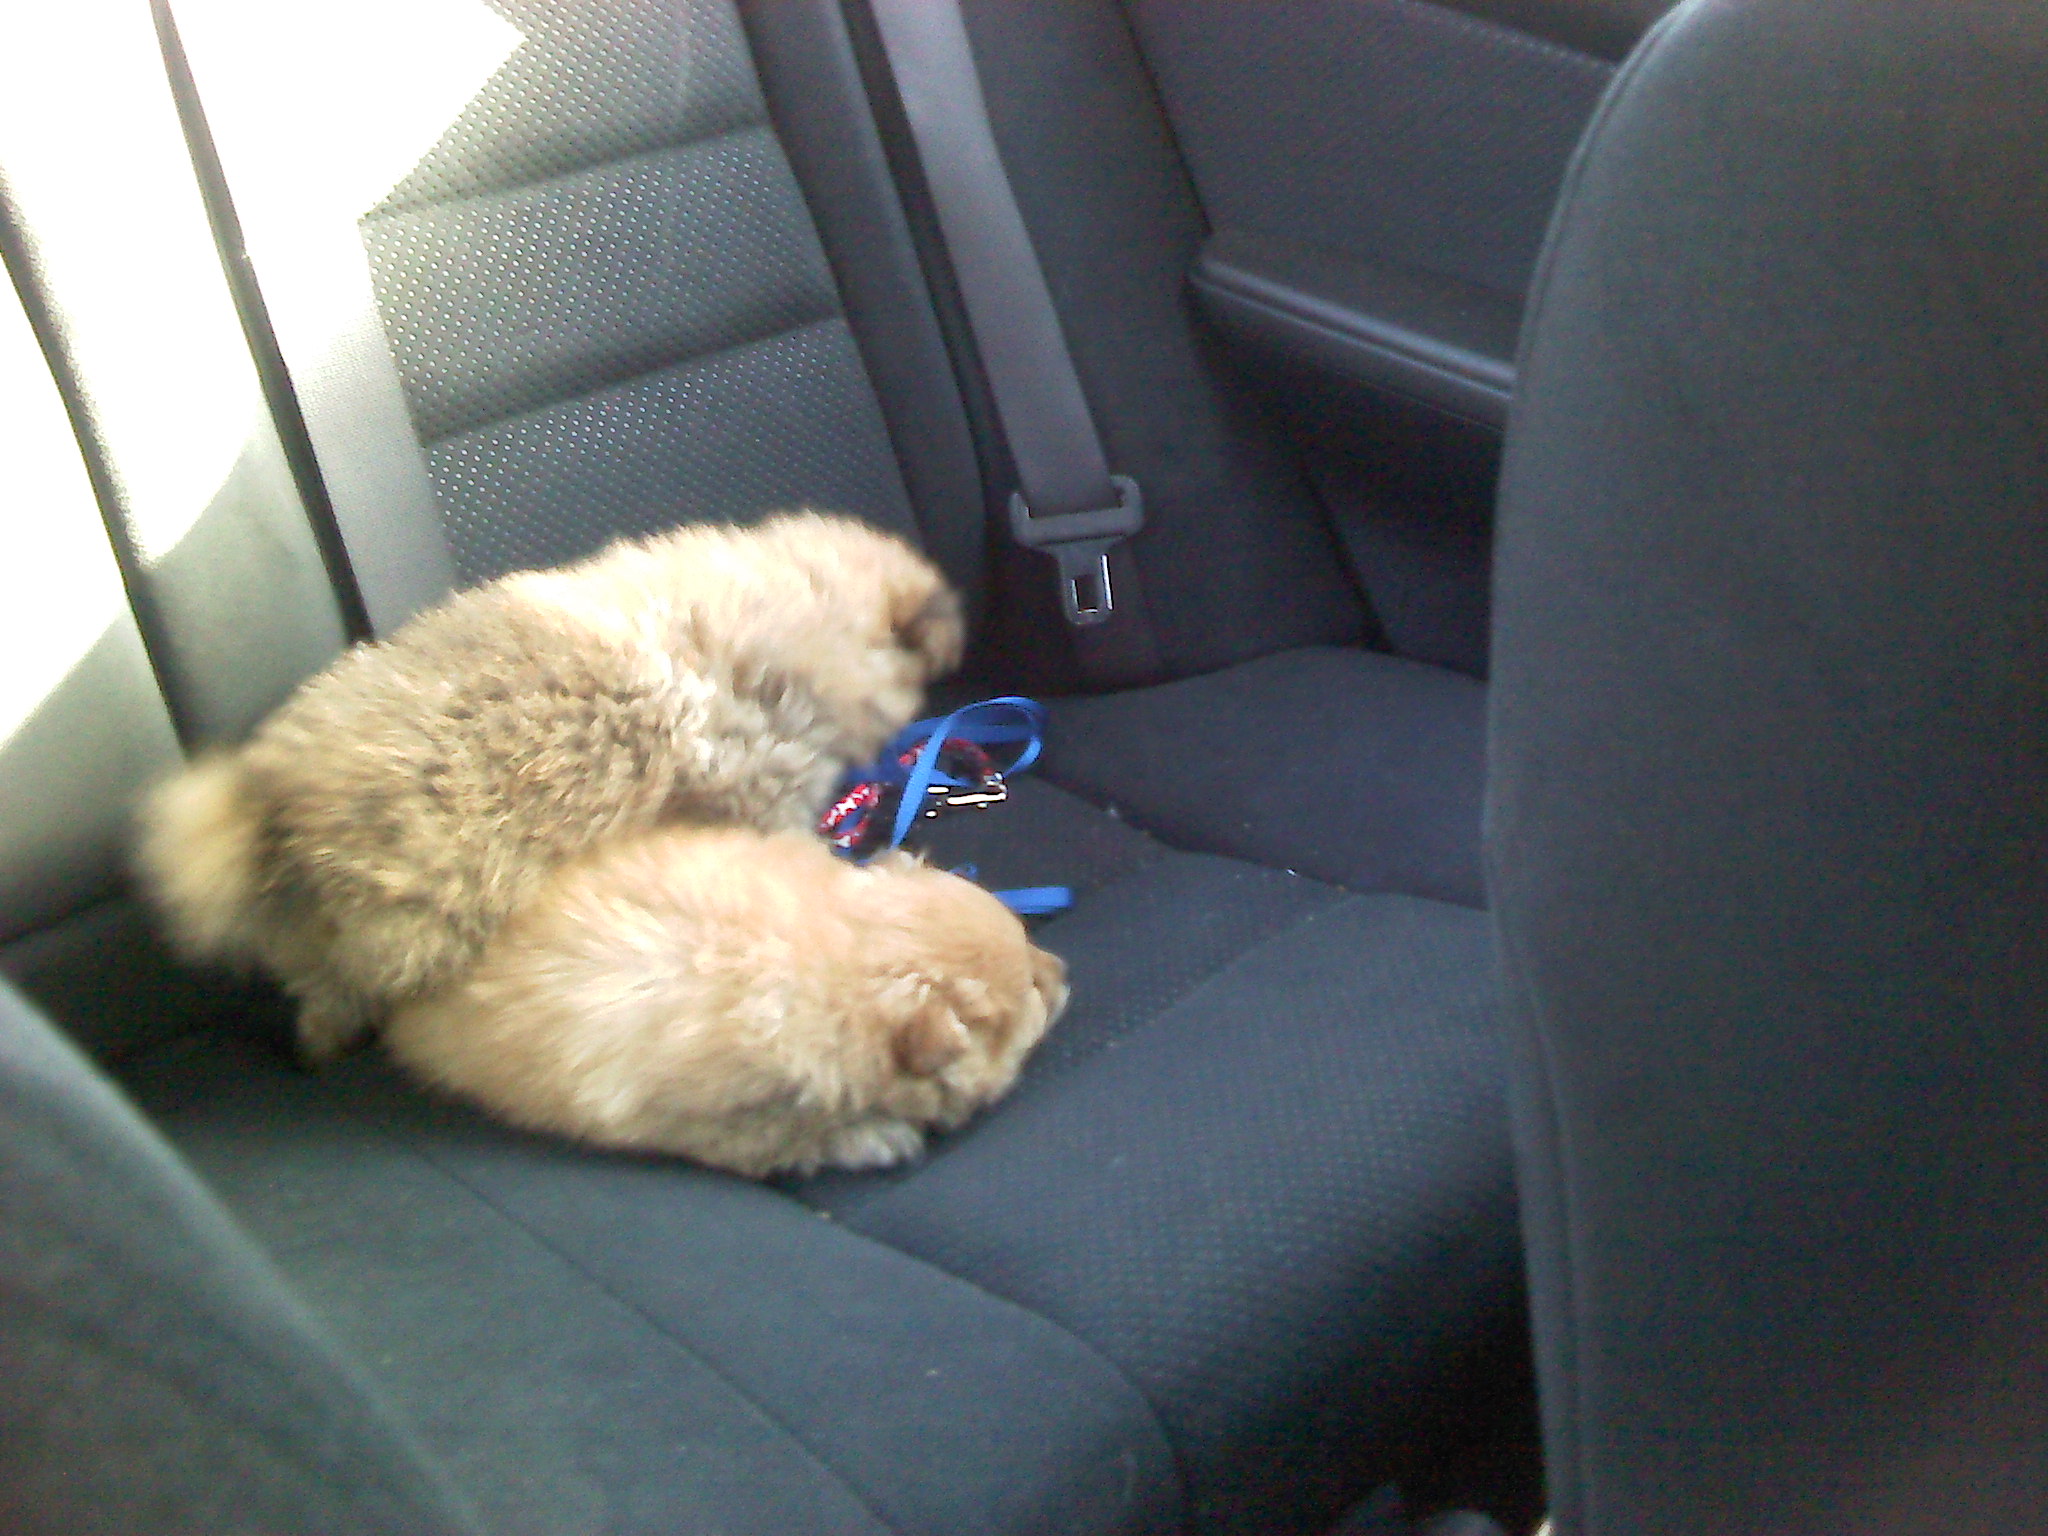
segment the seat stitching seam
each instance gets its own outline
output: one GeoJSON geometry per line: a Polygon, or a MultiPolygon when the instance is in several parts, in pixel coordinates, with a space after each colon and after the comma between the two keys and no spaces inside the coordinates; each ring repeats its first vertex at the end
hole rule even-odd
{"type": "Polygon", "coordinates": [[[815,330],[834,321],[844,323],[843,311],[835,303],[814,316],[716,346],[685,351],[645,367],[633,369],[617,377],[447,431],[422,440],[422,447],[431,450],[471,435],[493,430],[527,417],[534,416],[559,407],[579,403],[689,365],[700,364],[802,332],[815,330]]]}
{"type": "Polygon", "coordinates": [[[779,149],[772,126],[765,113],[685,137],[621,151],[595,159],[571,164],[523,179],[502,183],[491,183],[391,207],[379,206],[361,217],[361,224],[383,223],[434,210],[442,210],[524,192],[595,171],[677,151],[696,148],[750,132],[764,132],[779,149]]]}

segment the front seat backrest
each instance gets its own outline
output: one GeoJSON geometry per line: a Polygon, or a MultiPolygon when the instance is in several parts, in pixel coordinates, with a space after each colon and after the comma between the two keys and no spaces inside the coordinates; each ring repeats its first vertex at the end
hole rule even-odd
{"type": "Polygon", "coordinates": [[[158,1536],[262,1530],[280,1536],[435,1536],[474,1529],[409,1435],[189,1169],[84,1058],[0,981],[0,1383],[0,1528],[10,1532],[119,1531],[158,1536]]]}
{"type": "Polygon", "coordinates": [[[1491,733],[1490,864],[1519,1043],[1517,1111],[1552,1487],[1559,1533],[2008,1531],[2039,1528],[2048,1507],[2048,115],[2048,10],[2010,0],[1694,0],[1653,35],[1613,87],[1570,176],[1534,291],[1503,478],[1491,733]]]}

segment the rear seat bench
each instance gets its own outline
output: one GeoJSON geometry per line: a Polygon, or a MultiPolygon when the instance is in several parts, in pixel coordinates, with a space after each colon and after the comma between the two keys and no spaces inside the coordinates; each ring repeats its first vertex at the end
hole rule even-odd
{"type": "MultiPolygon", "coordinates": [[[[1076,1001],[1008,1101],[909,1170],[759,1188],[682,1166],[593,1155],[514,1134],[413,1092],[373,1058],[307,1078],[244,1026],[195,1031],[125,1057],[121,1077],[383,1390],[492,1531],[1266,1532],[1317,1529],[1493,1403],[1521,1348],[1520,1274],[1487,922],[1476,877],[1481,690],[1468,680],[1355,648],[1364,622],[1303,484],[1204,365],[1178,289],[1201,222],[1110,7],[969,8],[1004,83],[990,94],[1019,185],[1114,457],[1146,485],[1155,522],[1136,547],[1169,683],[1058,703],[1046,772],[998,815],[948,828],[945,847],[995,882],[1073,884],[1077,905],[1042,931],[1072,967],[1076,1001]],[[1095,105],[1083,154],[1030,102],[1049,72],[1095,105]]],[[[743,516],[801,501],[857,512],[919,537],[975,599],[988,591],[978,447],[906,212],[861,93],[872,50],[825,0],[654,0],[506,0],[526,42],[365,226],[393,356],[432,486],[440,541],[459,580],[566,558],[683,516],[743,516]]],[[[194,49],[201,96],[221,63],[194,49]]]]}
{"type": "MultiPolygon", "coordinates": [[[[741,1531],[868,1530],[846,1511],[866,1509],[885,1531],[1310,1530],[1396,1464],[1447,1397],[1447,1376],[1515,1312],[1512,1199],[1503,1159],[1486,925],[1482,916],[1399,896],[1360,896],[1249,864],[1168,850],[1036,785],[1007,832],[1078,852],[1086,867],[1078,908],[1045,931],[1073,968],[1077,1003],[1008,1101],[912,1169],[880,1176],[825,1175],[777,1192],[671,1164],[574,1153],[422,1098],[373,1058],[313,1079],[233,1034],[184,1038],[132,1065],[133,1089],[448,1463],[492,1531],[674,1530],[685,1515],[741,1531]]],[[[1047,862],[1037,853],[1009,863],[1021,879],[1047,862]]]]}

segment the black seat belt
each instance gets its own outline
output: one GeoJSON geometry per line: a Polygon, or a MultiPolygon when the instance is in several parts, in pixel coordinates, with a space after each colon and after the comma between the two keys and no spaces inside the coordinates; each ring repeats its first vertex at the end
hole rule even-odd
{"type": "MultiPolygon", "coordinates": [[[[1134,479],[1111,472],[1036,253],[1002,164],[958,0],[868,0],[918,154],[971,329],[1020,484],[1009,501],[1009,529],[1020,544],[1049,554],[1056,563],[1061,609],[1073,629],[1077,656],[1090,681],[1118,685],[1155,678],[1161,668],[1134,592],[1118,593],[1111,577],[1110,552],[1145,525],[1142,494],[1134,479]]],[[[1126,550],[1118,563],[1127,579],[1131,571],[1126,550]]]]}

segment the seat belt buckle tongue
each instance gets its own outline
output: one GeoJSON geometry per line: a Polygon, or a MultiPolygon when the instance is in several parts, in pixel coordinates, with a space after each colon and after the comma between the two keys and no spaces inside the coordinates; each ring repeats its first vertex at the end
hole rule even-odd
{"type": "Polygon", "coordinates": [[[1062,609],[1068,623],[1081,628],[1107,622],[1115,608],[1108,562],[1110,549],[1144,526],[1142,493],[1133,478],[1113,474],[1109,479],[1117,494],[1117,503],[1108,507],[1040,516],[1032,515],[1021,491],[1011,493],[1009,509],[1012,534],[1021,545],[1047,552],[1055,562],[1062,609]]]}
{"type": "Polygon", "coordinates": [[[1058,566],[1057,581],[1063,613],[1069,624],[1080,628],[1107,622],[1114,610],[1114,598],[1108,561],[1108,552],[1120,538],[1071,541],[1043,546],[1058,566]]]}

